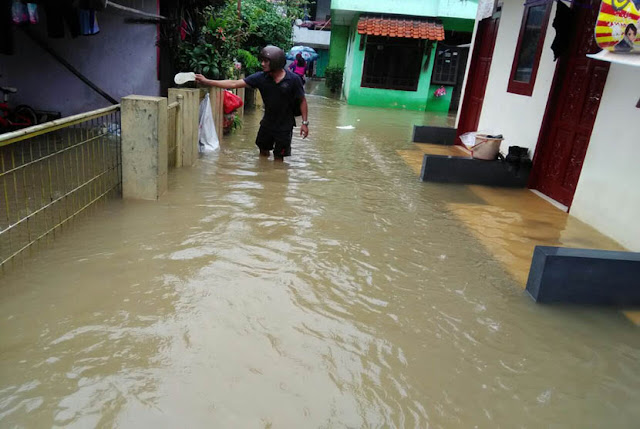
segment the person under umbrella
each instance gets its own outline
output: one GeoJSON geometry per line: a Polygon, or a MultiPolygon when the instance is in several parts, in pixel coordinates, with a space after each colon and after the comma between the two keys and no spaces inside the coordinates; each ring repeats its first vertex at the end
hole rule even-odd
{"type": "Polygon", "coordinates": [[[295,61],[290,64],[289,69],[294,73],[300,77],[303,83],[305,83],[305,79],[304,77],[307,70],[307,63],[304,59],[301,53],[297,53],[295,61]]]}

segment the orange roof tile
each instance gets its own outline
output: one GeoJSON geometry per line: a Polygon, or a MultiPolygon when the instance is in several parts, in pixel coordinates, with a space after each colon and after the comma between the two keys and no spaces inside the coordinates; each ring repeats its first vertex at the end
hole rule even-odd
{"type": "Polygon", "coordinates": [[[357,29],[359,34],[405,38],[423,39],[440,41],[444,40],[444,29],[442,25],[439,21],[426,19],[413,19],[399,18],[383,17],[361,16],[358,22],[357,29]]]}

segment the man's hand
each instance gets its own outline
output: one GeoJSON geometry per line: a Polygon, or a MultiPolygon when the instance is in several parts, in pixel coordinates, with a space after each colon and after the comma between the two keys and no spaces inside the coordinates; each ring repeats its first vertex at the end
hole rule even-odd
{"type": "Polygon", "coordinates": [[[303,138],[304,139],[308,136],[309,132],[308,125],[308,107],[306,99],[307,98],[303,96],[301,101],[300,104],[300,110],[302,117],[303,122],[301,126],[301,129],[300,134],[303,138]],[[306,123],[307,125],[304,124],[306,123]]]}
{"type": "Polygon", "coordinates": [[[201,74],[195,74],[195,78],[196,82],[201,83],[207,85],[208,79],[201,74]]]}

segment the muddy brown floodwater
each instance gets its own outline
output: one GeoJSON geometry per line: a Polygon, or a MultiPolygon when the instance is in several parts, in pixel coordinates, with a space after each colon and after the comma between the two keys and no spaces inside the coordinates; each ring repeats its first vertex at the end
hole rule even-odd
{"type": "Polygon", "coordinates": [[[412,124],[450,124],[451,118],[421,113],[349,106],[319,95],[311,96],[311,138],[294,141],[293,156],[284,165],[258,158],[253,142],[261,112],[247,112],[243,129],[224,141],[221,152],[203,157],[195,167],[171,171],[169,192],[158,202],[109,201],[66,228],[53,242],[4,272],[0,278],[0,427],[242,428],[306,428],[379,427],[444,428],[635,427],[640,419],[640,337],[636,328],[614,310],[535,305],[464,226],[446,211],[446,203],[475,198],[465,187],[421,184],[395,151],[409,147],[412,124]]]}

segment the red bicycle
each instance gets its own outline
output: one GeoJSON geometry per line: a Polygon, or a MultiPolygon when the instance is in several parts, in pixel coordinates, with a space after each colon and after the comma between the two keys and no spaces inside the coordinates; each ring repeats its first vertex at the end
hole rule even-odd
{"type": "Polygon", "coordinates": [[[20,105],[11,110],[8,102],[9,98],[9,94],[13,94],[17,92],[17,88],[7,87],[0,87],[0,91],[3,95],[3,101],[0,105],[0,133],[4,133],[38,124],[38,117],[34,109],[26,105],[20,105]]]}

